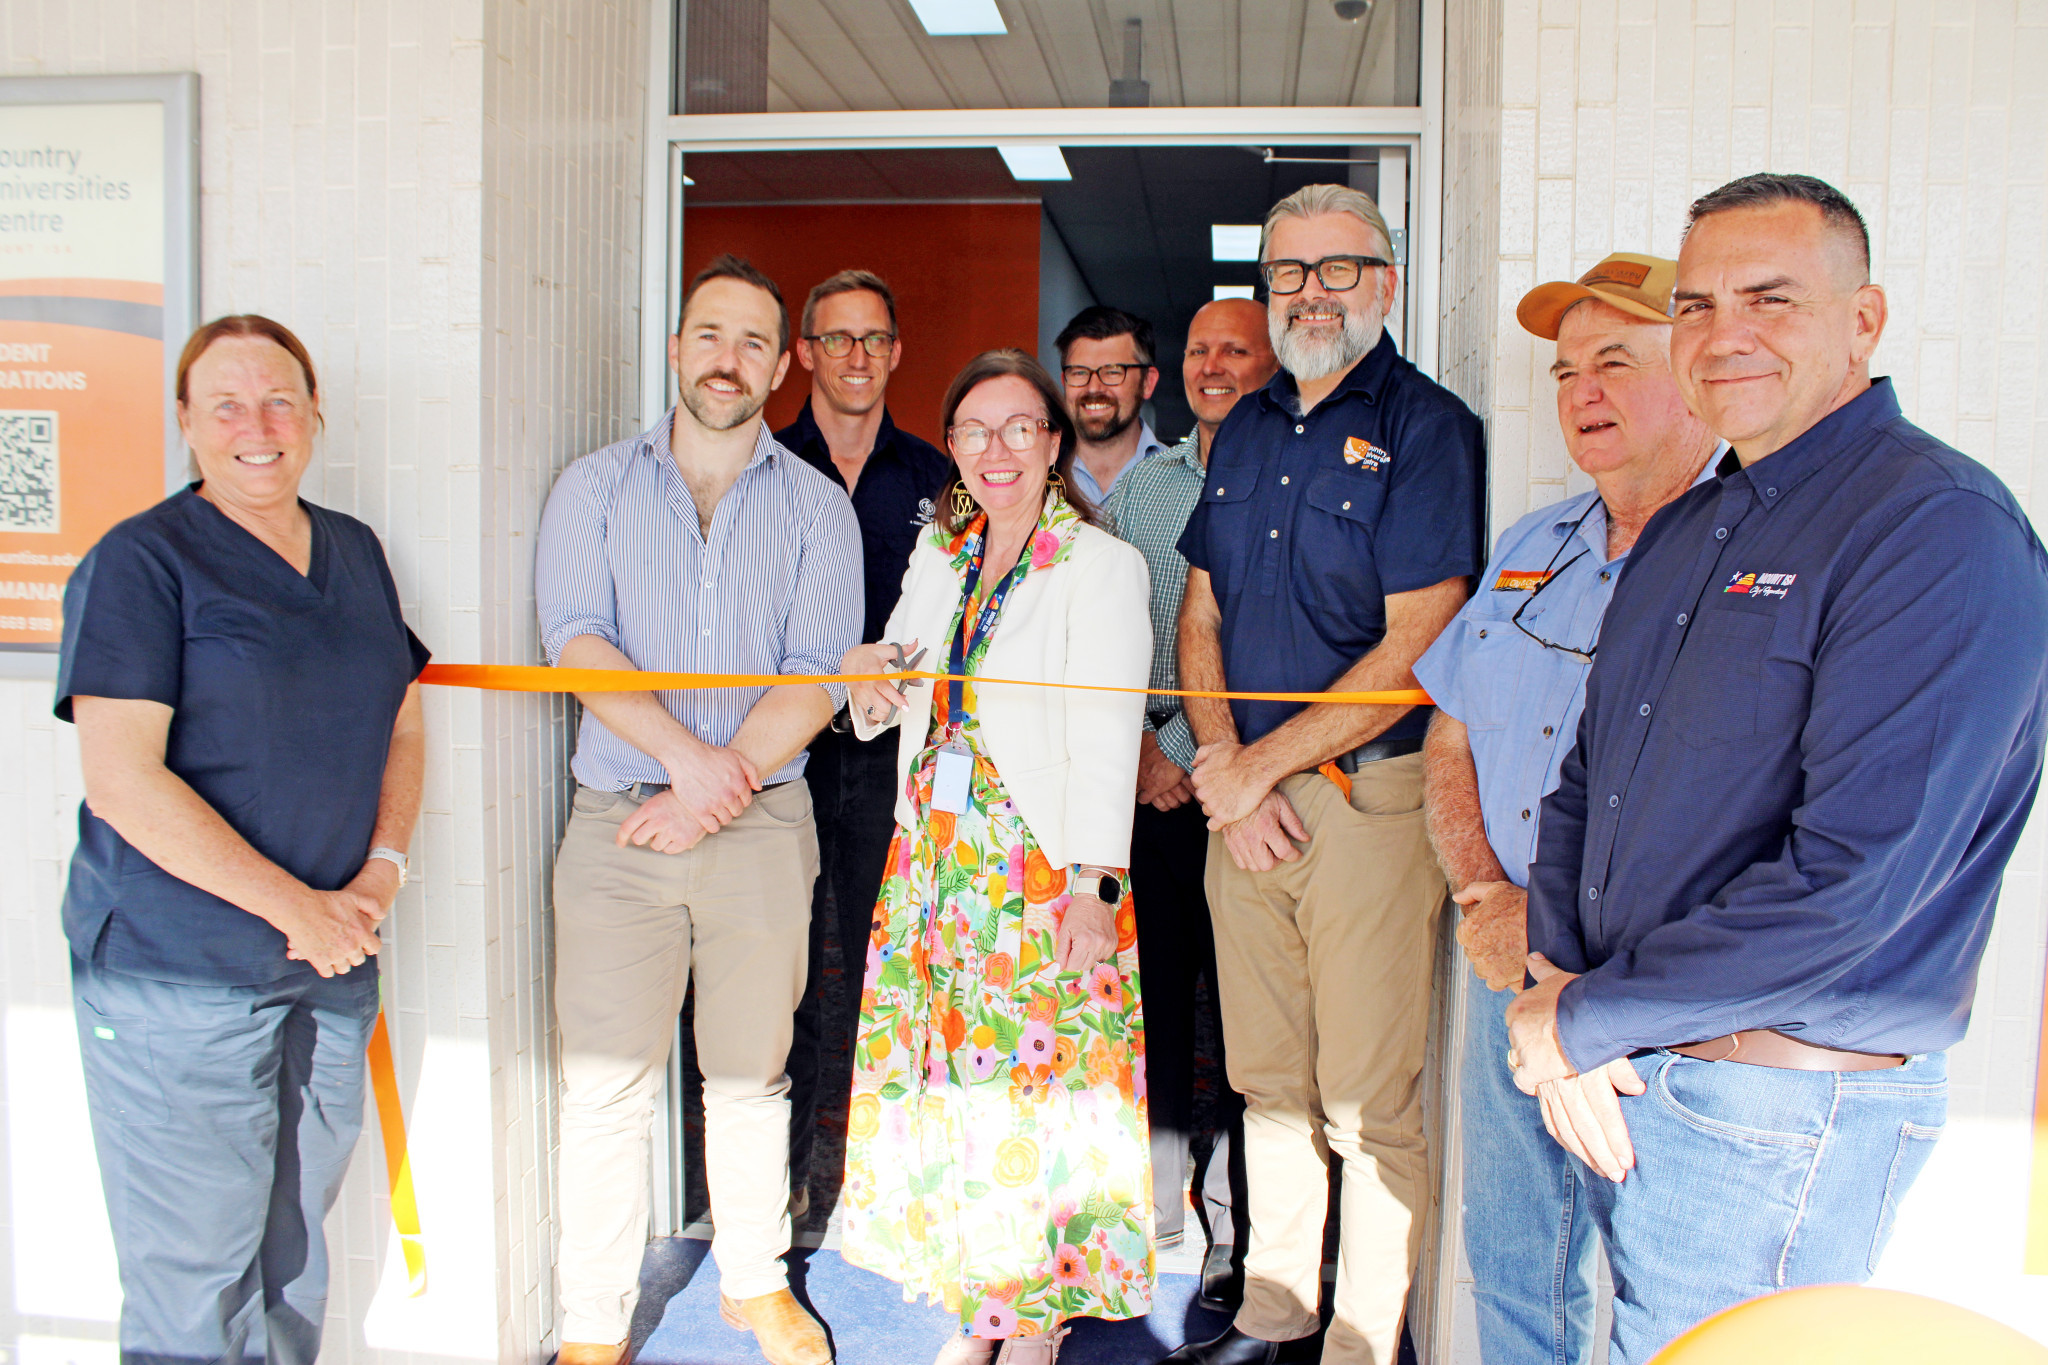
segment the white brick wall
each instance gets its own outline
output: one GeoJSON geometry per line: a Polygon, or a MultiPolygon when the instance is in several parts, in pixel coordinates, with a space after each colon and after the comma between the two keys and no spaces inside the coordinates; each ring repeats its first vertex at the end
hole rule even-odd
{"type": "MultiPolygon", "coordinates": [[[[2048,3],[2026,0],[1451,0],[1447,30],[1445,375],[1489,422],[1493,528],[1587,485],[1567,461],[1551,403],[1548,348],[1515,325],[1512,306],[1534,282],[1576,276],[1612,249],[1676,255],[1687,204],[1700,193],[1752,170],[1808,171],[1838,184],[1857,201],[1872,225],[1875,276],[1889,291],[1893,316],[1875,370],[1894,376],[1908,415],[1998,471],[2042,525],[2048,473],[2048,85],[2048,3]],[[1498,281],[1493,319],[1457,312],[1491,274],[1498,281]],[[1484,234],[1488,215],[1498,215],[1497,255],[1475,260],[1460,233],[1484,234]]],[[[2019,1274],[2047,918],[2042,872],[2043,820],[2037,819],[2010,870],[1968,1040],[1954,1052],[1951,1130],[1907,1207],[1879,1281],[1959,1300],[2048,1340],[2048,1289],[2019,1274]]],[[[1475,1360],[1466,1312],[1456,1358],[1475,1360]]]]}
{"type": "MultiPolygon", "coordinates": [[[[367,520],[384,538],[408,619],[443,661],[538,662],[531,598],[531,546],[540,503],[564,462],[636,427],[641,132],[645,87],[642,0],[11,0],[0,8],[0,75],[196,70],[202,75],[202,312],[263,311],[296,329],[319,365],[327,423],[306,495],[367,520]]],[[[562,816],[568,735],[562,702],[430,689],[427,807],[413,847],[416,882],[401,898],[383,965],[427,1233],[431,1291],[410,1301],[394,1283],[381,1147],[367,1135],[328,1233],[336,1257],[326,1359],[541,1358],[553,1347],[551,1168],[554,1080],[547,1010],[547,871],[562,816]]],[[[69,989],[57,910],[80,785],[70,729],[49,719],[49,685],[6,681],[0,687],[0,926],[5,938],[7,1048],[0,1083],[11,1158],[0,1196],[0,1343],[111,1341],[116,1300],[75,1081],[68,1031],[69,989]],[[41,1187],[70,1189],[61,1226],[41,1187]],[[55,1171],[24,1166],[28,1156],[70,1163],[55,1171]]]]}

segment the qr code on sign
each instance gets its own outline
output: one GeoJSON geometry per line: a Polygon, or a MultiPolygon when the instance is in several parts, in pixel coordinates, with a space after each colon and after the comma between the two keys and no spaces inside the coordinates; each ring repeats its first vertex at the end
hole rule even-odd
{"type": "Polygon", "coordinates": [[[59,451],[56,412],[0,411],[0,531],[53,532],[59,531],[59,451]]]}

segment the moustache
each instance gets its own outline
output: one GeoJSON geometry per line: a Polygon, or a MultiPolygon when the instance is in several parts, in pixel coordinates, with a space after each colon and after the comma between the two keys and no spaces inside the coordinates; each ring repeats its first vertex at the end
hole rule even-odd
{"type": "Polygon", "coordinates": [[[739,391],[738,397],[745,398],[752,396],[752,391],[744,380],[737,372],[730,370],[712,370],[700,375],[695,386],[701,388],[714,380],[722,380],[735,386],[739,391]]]}
{"type": "Polygon", "coordinates": [[[1290,326],[1308,313],[1330,314],[1333,321],[1340,325],[1348,319],[1348,308],[1340,301],[1335,299],[1298,300],[1287,307],[1285,318],[1290,326]]]}

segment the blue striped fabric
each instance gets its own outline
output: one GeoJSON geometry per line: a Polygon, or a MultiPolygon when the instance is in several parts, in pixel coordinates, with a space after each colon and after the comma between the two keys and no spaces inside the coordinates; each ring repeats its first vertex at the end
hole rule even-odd
{"type": "MultiPolygon", "coordinates": [[[[753,458],[714,510],[708,541],[702,534],[695,502],[671,455],[671,410],[653,430],[580,458],[555,483],[542,518],[536,556],[536,596],[544,651],[554,664],[570,639],[586,634],[605,639],[645,671],[827,675],[837,673],[844,653],[860,640],[863,604],[861,545],[856,516],[843,490],[774,441],[762,423],[753,458]]],[[[586,710],[571,768],[580,784],[616,792],[636,782],[665,783],[670,777],[659,762],[617,737],[586,710]]],[[[765,687],[658,693],[665,708],[702,741],[728,745],[765,687]]],[[[806,753],[802,751],[763,783],[788,780],[802,774],[806,753]]],[[[835,707],[844,706],[845,687],[828,683],[835,707]]]]}

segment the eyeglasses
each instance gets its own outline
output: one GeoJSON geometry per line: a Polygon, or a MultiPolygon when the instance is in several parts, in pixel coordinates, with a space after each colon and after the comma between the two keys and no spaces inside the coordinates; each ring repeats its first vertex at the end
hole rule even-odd
{"type": "Polygon", "coordinates": [[[850,354],[857,341],[870,357],[881,358],[887,356],[897,339],[896,334],[885,332],[873,332],[857,337],[843,331],[803,337],[804,339],[820,346],[828,357],[842,358],[850,354]]]}
{"type": "Polygon", "coordinates": [[[1299,260],[1273,260],[1260,263],[1259,269],[1270,293],[1283,296],[1298,293],[1304,288],[1309,274],[1312,270],[1325,290],[1343,292],[1356,287],[1367,267],[1387,268],[1391,262],[1378,257],[1355,255],[1333,255],[1312,263],[1299,260]]]}
{"type": "Polygon", "coordinates": [[[1584,664],[1592,664],[1597,650],[1597,639],[1582,650],[1543,638],[1521,623],[1521,615],[1550,582],[1589,552],[1585,546],[1561,567],[1557,567],[1557,560],[1566,547],[1576,540],[1580,528],[1594,507],[1603,505],[1597,498],[1569,529],[1538,583],[1514,614],[1511,622],[1529,638],[1543,647],[1556,650],[1584,664]]]}
{"type": "Polygon", "coordinates": [[[1070,388],[1081,388],[1086,386],[1093,377],[1099,377],[1104,386],[1113,388],[1121,384],[1130,371],[1141,371],[1151,367],[1145,364],[1129,363],[1125,364],[1106,364],[1094,367],[1072,365],[1063,367],[1061,371],[1066,386],[1070,388]]]}
{"type": "MultiPolygon", "coordinates": [[[[1006,421],[999,430],[1002,444],[1015,454],[1029,453],[1036,445],[1039,431],[1051,429],[1051,423],[1045,418],[1029,418],[1019,416],[1006,421]]],[[[968,423],[949,428],[947,433],[949,442],[956,453],[976,457],[989,449],[991,438],[999,433],[979,423],[968,423]]]]}

